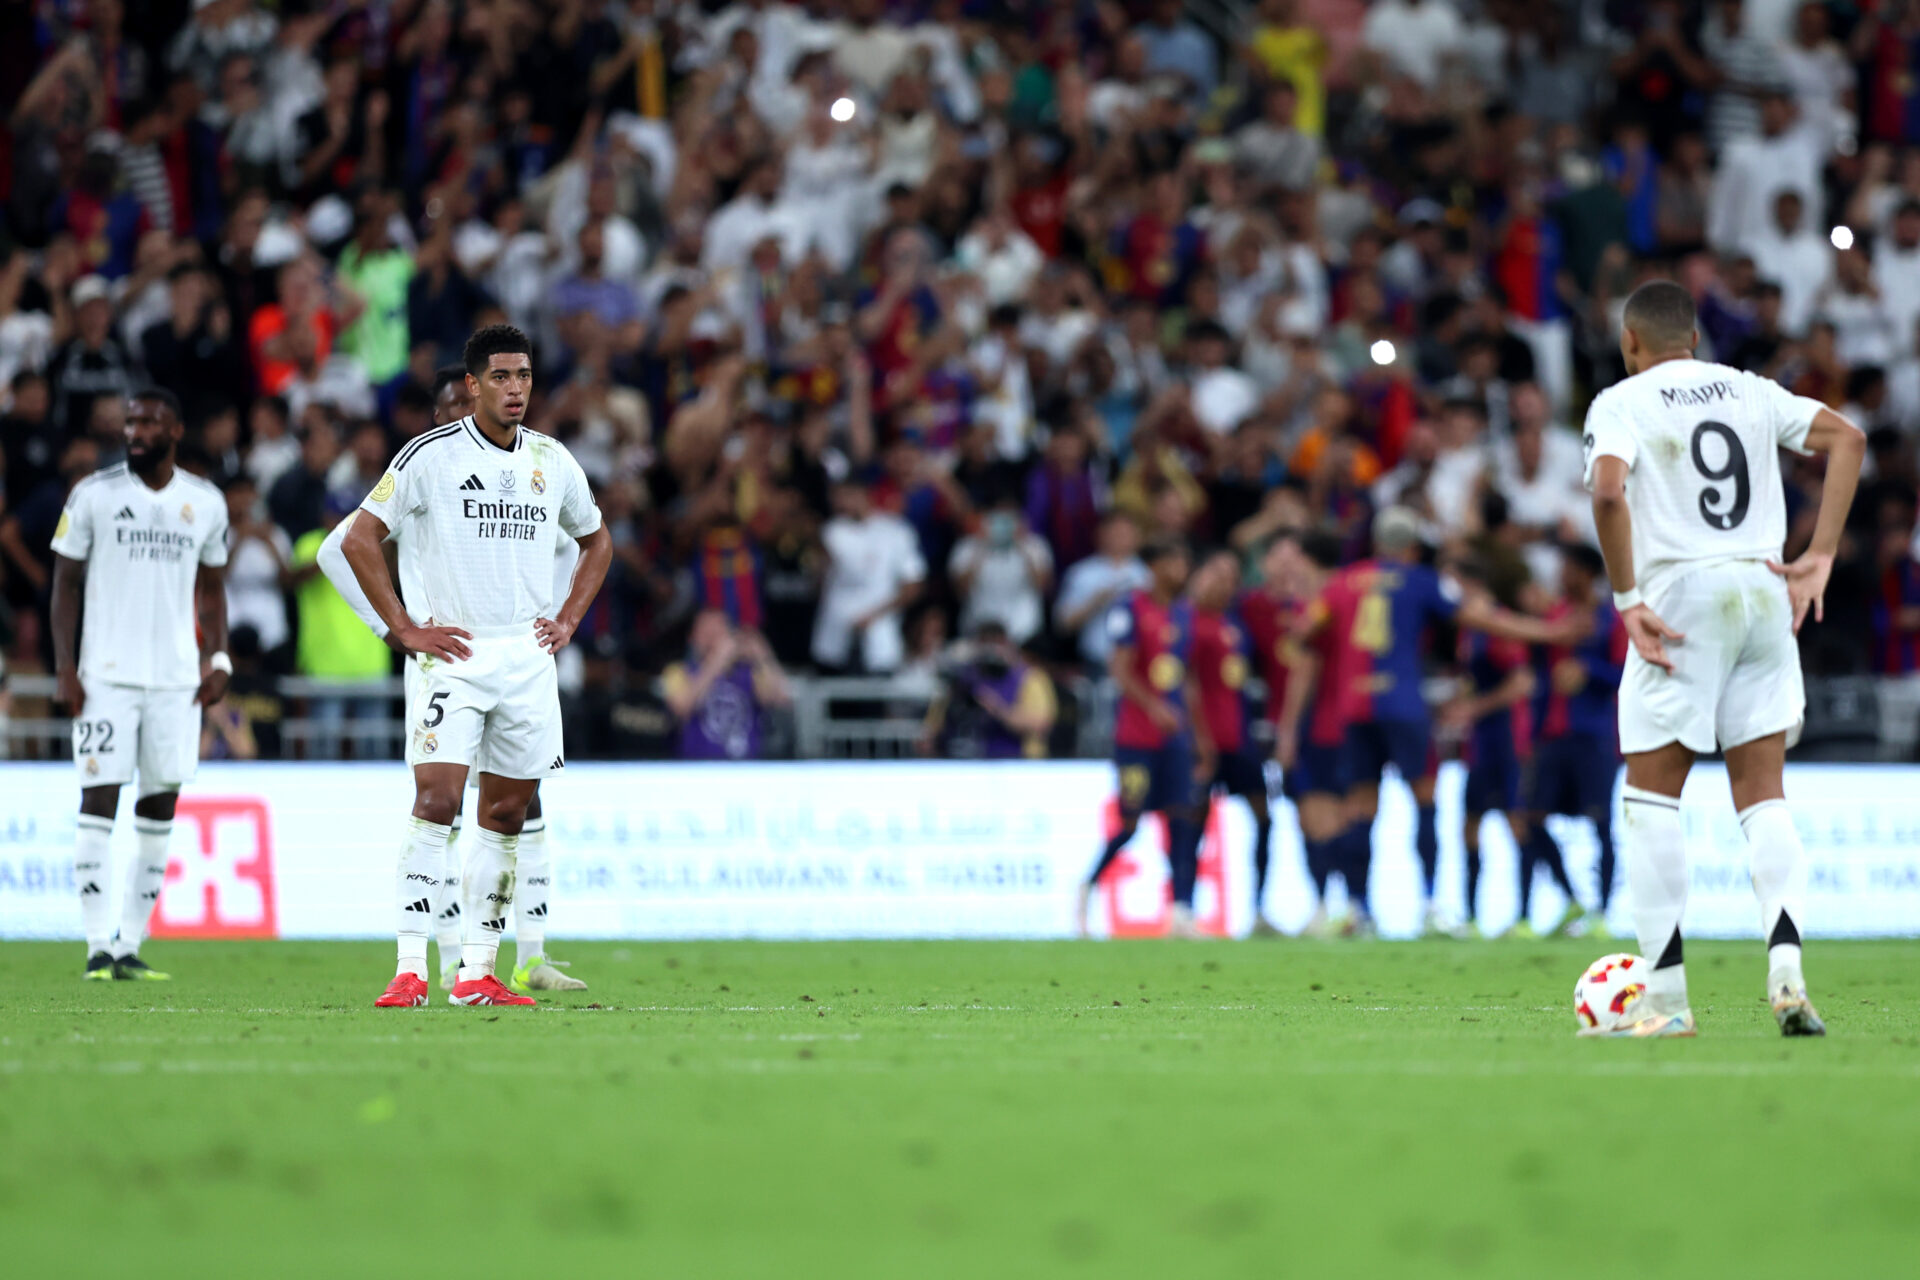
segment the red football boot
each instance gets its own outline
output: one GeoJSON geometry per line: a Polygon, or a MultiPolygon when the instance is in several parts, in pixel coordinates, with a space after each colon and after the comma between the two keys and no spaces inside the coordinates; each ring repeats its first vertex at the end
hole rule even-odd
{"type": "Polygon", "coordinates": [[[404,972],[396,975],[385,991],[375,1002],[375,1008],[405,1008],[426,1006],[429,1002],[429,990],[425,979],[410,972],[404,972]]]}
{"type": "Polygon", "coordinates": [[[479,1006],[489,1005],[510,1006],[531,1006],[537,1003],[533,998],[516,994],[503,985],[490,973],[478,979],[471,981],[456,981],[448,996],[449,1002],[456,1005],[479,1006]]]}

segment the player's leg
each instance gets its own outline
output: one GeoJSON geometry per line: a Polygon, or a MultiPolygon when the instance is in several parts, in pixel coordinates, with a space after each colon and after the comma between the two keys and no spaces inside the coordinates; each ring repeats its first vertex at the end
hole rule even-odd
{"type": "Polygon", "coordinates": [[[1670,742],[1660,748],[1628,754],[1621,849],[1626,862],[1637,939],[1642,954],[1650,962],[1642,1023],[1679,1021],[1690,1034],[1692,1021],[1686,989],[1682,927],[1688,881],[1684,831],[1680,811],[1680,795],[1696,754],[1682,742],[1670,742]]]}
{"type": "MultiPolygon", "coordinates": [[[[1246,792],[1243,797],[1249,808],[1255,827],[1255,837],[1253,849],[1254,871],[1253,912],[1255,933],[1265,936],[1277,936],[1279,931],[1268,918],[1264,908],[1264,897],[1269,876],[1274,819],[1269,798],[1263,784],[1246,792]]],[[[1258,775],[1258,765],[1253,770],[1258,775]]]]}
{"type": "Polygon", "coordinates": [[[1762,933],[1768,948],[1767,991],[1783,1032],[1788,1035],[1823,1035],[1824,1027],[1808,1000],[1802,965],[1801,925],[1807,889],[1807,868],[1804,850],[1784,798],[1783,782],[1785,734],[1776,734],[1726,750],[1725,754],[1735,806],[1750,849],[1752,879],[1761,914],[1762,933]]]}
{"type": "Polygon", "coordinates": [[[1075,908],[1076,933],[1082,937],[1088,936],[1088,918],[1091,896],[1125,846],[1134,836],[1151,787],[1151,771],[1145,759],[1147,753],[1130,748],[1116,748],[1115,759],[1118,787],[1117,804],[1117,825],[1106,841],[1091,871],[1078,889],[1075,908]]]}
{"type": "Polygon", "coordinates": [[[427,1004],[427,953],[434,920],[434,905],[444,882],[453,822],[459,812],[469,766],[459,760],[436,760],[414,764],[415,800],[405,828],[395,870],[397,960],[395,977],[376,1002],[376,1007],[417,1007],[427,1004]]]}
{"type": "Polygon", "coordinates": [[[541,794],[537,787],[520,834],[519,865],[514,908],[515,920],[516,961],[509,985],[517,991],[544,990],[586,990],[587,983],[561,971],[568,966],[545,955],[545,933],[549,920],[552,873],[541,794]]]}
{"type": "Polygon", "coordinates": [[[1564,936],[1585,914],[1572,885],[1565,863],[1563,850],[1549,830],[1543,817],[1540,821],[1529,824],[1526,830],[1528,865],[1534,869],[1544,866],[1567,902],[1560,919],[1550,931],[1550,936],[1564,936]]]}
{"type": "Polygon", "coordinates": [[[137,689],[97,682],[87,686],[83,706],[72,724],[72,744],[81,793],[74,853],[74,869],[87,948],[86,979],[111,980],[114,975],[112,941],[115,927],[111,841],[121,787],[133,780],[137,757],[140,705],[137,689]]]}
{"type": "Polygon", "coordinates": [[[1435,796],[1438,761],[1434,749],[1430,723],[1424,721],[1398,721],[1384,725],[1390,760],[1410,789],[1416,811],[1415,849],[1421,872],[1424,898],[1423,931],[1431,936],[1441,932],[1435,902],[1439,850],[1435,796]]]}
{"type": "Polygon", "coordinates": [[[482,772],[476,808],[474,840],[463,871],[465,934],[459,979],[449,996],[450,1003],[469,1005],[531,1005],[532,999],[512,994],[495,978],[498,950],[514,900],[520,836],[538,781],[482,772]]]}
{"type": "Polygon", "coordinates": [[[1597,912],[1587,937],[1610,937],[1605,918],[1610,907],[1616,876],[1616,853],[1613,835],[1613,791],[1618,770],[1610,743],[1589,738],[1580,740],[1575,748],[1574,808],[1578,815],[1586,817],[1592,825],[1598,850],[1597,869],[1597,912]]]}
{"type": "Polygon", "coordinates": [[[1172,898],[1170,936],[1178,938],[1199,937],[1194,918],[1194,902],[1197,879],[1199,848],[1211,799],[1210,781],[1195,777],[1193,753],[1185,743],[1170,744],[1156,753],[1152,791],[1147,806],[1163,813],[1167,822],[1169,869],[1172,898]]]}
{"type": "Polygon", "coordinates": [[[169,976],[150,967],[138,954],[164,885],[179,790],[197,772],[202,714],[194,689],[148,690],[142,694],[137,754],[139,785],[134,811],[137,853],[129,872],[114,949],[116,978],[123,980],[166,980],[169,976]]]}
{"type": "Polygon", "coordinates": [[[437,948],[442,987],[450,990],[456,980],[459,967],[463,932],[460,905],[461,866],[460,843],[462,832],[465,792],[463,789],[461,805],[456,811],[450,824],[442,863],[441,884],[433,899],[433,938],[437,948]]]}
{"type": "Polygon", "coordinates": [[[1344,771],[1347,784],[1343,829],[1335,864],[1346,882],[1351,911],[1342,931],[1349,936],[1369,936],[1373,931],[1368,892],[1372,854],[1372,831],[1378,808],[1380,778],[1390,758],[1386,738],[1377,722],[1352,725],[1349,731],[1344,771]]]}
{"type": "Polygon", "coordinates": [[[1459,933],[1464,937],[1480,937],[1477,921],[1478,890],[1482,872],[1481,831],[1485,816],[1473,803],[1472,780],[1469,774],[1468,797],[1462,832],[1465,873],[1464,881],[1465,921],[1459,933]]]}
{"type": "Polygon", "coordinates": [[[111,890],[111,841],[120,791],[120,783],[83,787],[77,821],[74,860],[75,882],[78,888],[88,958],[83,976],[89,980],[112,980],[115,973],[111,948],[115,926],[111,890]]]}

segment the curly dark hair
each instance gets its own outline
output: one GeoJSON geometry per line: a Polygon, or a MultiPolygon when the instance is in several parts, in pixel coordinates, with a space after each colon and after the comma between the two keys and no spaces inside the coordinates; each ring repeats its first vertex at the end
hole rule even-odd
{"type": "Polygon", "coordinates": [[[494,324],[479,329],[468,339],[463,352],[463,363],[468,374],[478,379],[485,374],[491,357],[498,354],[526,354],[531,360],[532,348],[529,338],[518,328],[508,324],[494,324]]]}

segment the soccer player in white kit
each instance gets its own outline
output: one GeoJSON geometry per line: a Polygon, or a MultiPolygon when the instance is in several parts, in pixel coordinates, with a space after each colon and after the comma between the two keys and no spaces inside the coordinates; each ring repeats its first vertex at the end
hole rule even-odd
{"type": "MultiPolygon", "coordinates": [[[[537,787],[520,835],[514,909],[516,961],[508,986],[524,994],[534,990],[586,990],[587,983],[560,971],[567,965],[544,954],[552,879],[541,793],[537,787]]],[[[439,948],[442,986],[449,991],[455,985],[460,961],[462,926],[457,859],[462,814],[456,812],[449,835],[447,856],[439,892],[431,900],[433,933],[439,948]]],[[[353,514],[335,526],[316,553],[318,566],[364,623],[392,647],[399,647],[362,590],[344,553],[344,539],[354,520],[353,514]]],[[[474,403],[463,367],[455,365],[436,370],[433,392],[434,427],[453,425],[472,413],[474,403]]],[[[556,541],[553,598],[564,600],[580,556],[577,542],[564,537],[556,541]]],[[[407,725],[413,726],[421,680],[418,662],[409,655],[405,672],[407,725]]],[[[400,583],[402,602],[420,596],[423,587],[400,583]]],[[[390,545],[402,541],[410,520],[388,534],[390,545]]],[[[477,785],[477,769],[468,786],[477,785]]]]}
{"type": "Polygon", "coordinates": [[[495,324],[473,334],[464,361],[475,402],[474,416],[427,433],[402,448],[355,518],[343,546],[357,581],[398,646],[415,658],[419,673],[408,752],[417,792],[395,879],[400,963],[378,1007],[414,1007],[427,1001],[426,960],[434,893],[442,879],[450,832],[470,769],[479,769],[478,832],[462,873],[463,961],[448,1001],[464,1005],[531,1005],[498,981],[493,970],[514,891],[519,839],[538,780],[565,767],[554,655],[569,639],[604,580],[612,544],[579,466],[559,443],[521,426],[533,384],[530,343],[517,328],[495,324]],[[581,558],[565,602],[552,601],[555,546],[563,535],[579,542],[581,558]],[[403,608],[386,567],[380,542],[408,520],[400,545],[401,577],[419,596],[403,608]]]}
{"type": "Polygon", "coordinates": [[[1696,755],[1721,749],[1746,841],[1768,954],[1767,992],[1777,1023],[1786,1036],[1825,1035],[1824,1026],[1807,996],[1801,965],[1802,917],[1807,875],[1804,852],[1783,798],[1784,753],[1804,719],[1804,691],[1795,637],[1810,607],[1816,620],[1865,454],[1865,437],[1851,422],[1814,400],[1792,395],[1768,379],[1693,359],[1698,336],[1692,297],[1678,284],[1658,280],[1637,289],[1627,302],[1620,346],[1630,377],[1595,397],[1585,433],[1587,482],[1616,605],[1632,642],[1619,695],[1619,730],[1627,771],[1621,839],[1641,952],[1652,962],[1638,1020],[1621,1028],[1582,1035],[1693,1036],[1696,1026],[1687,1001],[1681,928],[1688,878],[1679,796],[1696,755]],[[1792,565],[1780,563],[1787,529],[1779,448],[1826,455],[1825,479],[1812,544],[1792,565]]]}
{"type": "Polygon", "coordinates": [[[179,787],[194,778],[199,754],[202,708],[223,698],[231,675],[223,568],[227,561],[227,505],[217,487],[176,467],[175,454],[183,432],[179,401],[170,391],[154,388],[129,397],[125,426],[127,461],[83,479],[69,495],[51,544],[55,559],[51,614],[58,697],[74,714],[73,743],[81,790],[74,866],[88,953],[86,979],[165,980],[137,954],[163,886],[179,787]],[[138,851],[123,884],[117,926],[111,900],[111,839],[121,786],[139,782],[134,814],[138,851]]]}

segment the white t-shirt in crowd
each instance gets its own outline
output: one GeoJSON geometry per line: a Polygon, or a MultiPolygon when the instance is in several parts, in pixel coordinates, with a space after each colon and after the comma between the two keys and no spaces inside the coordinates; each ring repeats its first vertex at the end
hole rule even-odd
{"type": "Polygon", "coordinates": [[[227,564],[227,511],[224,496],[211,484],[176,467],[170,481],[156,492],[119,463],[84,479],[70,492],[50,547],[56,554],[85,563],[84,618],[77,669],[81,680],[152,689],[195,689],[201,678],[194,586],[200,566],[218,567],[227,564]]]}
{"type": "Polygon", "coordinates": [[[925,580],[926,566],[912,526],[900,517],[874,511],[861,521],[836,516],[822,530],[822,541],[829,558],[812,644],[814,659],[828,666],[850,666],[857,657],[869,672],[890,672],[899,666],[905,656],[899,611],[888,611],[857,635],[853,623],[894,599],[905,585],[925,580]]]}
{"type": "Polygon", "coordinates": [[[1466,28],[1448,0],[1420,0],[1419,4],[1401,0],[1381,0],[1369,9],[1362,29],[1363,46],[1384,56],[1392,69],[1431,89],[1438,79],[1443,57],[1459,52],[1466,28]]]}
{"type": "Polygon", "coordinates": [[[1627,488],[1637,585],[1650,593],[1681,571],[1709,563],[1780,558],[1786,534],[1784,486],[1777,450],[1783,447],[1801,453],[1820,401],[1794,395],[1767,378],[1719,365],[1689,359],[1664,362],[1606,389],[1592,402],[1586,424],[1586,483],[1591,486],[1597,457],[1618,457],[1629,465],[1627,488]]]}
{"type": "Polygon", "coordinates": [[[1014,543],[998,548],[979,535],[963,538],[955,547],[949,559],[948,572],[956,581],[971,569],[974,576],[962,604],[961,631],[967,635],[984,622],[1001,623],[1016,644],[1024,644],[1040,632],[1044,619],[1044,600],[1034,582],[1030,566],[1038,565],[1043,572],[1051,572],[1052,556],[1044,540],[1029,532],[1022,532],[1014,543]]]}
{"type": "Polygon", "coordinates": [[[256,538],[237,540],[230,553],[226,583],[229,630],[246,626],[254,629],[263,652],[276,649],[290,638],[285,595],[281,580],[282,567],[291,559],[291,542],[279,527],[270,527],[267,535],[273,544],[271,548],[256,538]]]}

